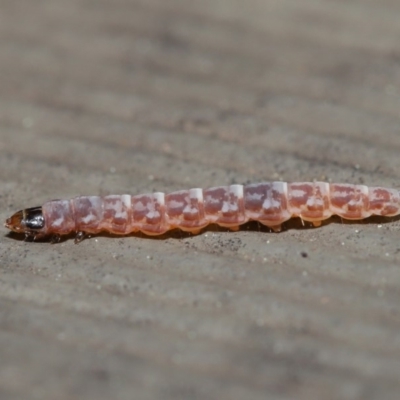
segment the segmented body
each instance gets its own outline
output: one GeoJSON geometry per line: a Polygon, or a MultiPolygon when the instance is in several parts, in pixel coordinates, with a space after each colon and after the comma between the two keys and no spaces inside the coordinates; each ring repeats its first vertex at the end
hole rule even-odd
{"type": "MultiPolygon", "coordinates": [[[[266,182],[246,185],[233,185],[201,189],[197,188],[178,191],[166,194],[160,192],[148,194],[134,195],[82,196],[67,200],[53,200],[45,203],[41,208],[44,223],[42,229],[33,231],[34,236],[63,235],[73,232],[98,233],[103,231],[122,235],[140,231],[148,235],[159,235],[176,228],[197,234],[201,229],[211,223],[235,229],[250,220],[255,220],[275,230],[279,230],[282,223],[293,217],[299,217],[306,221],[310,221],[317,226],[324,220],[334,215],[338,215],[345,219],[354,220],[366,218],[372,215],[393,216],[400,213],[400,196],[398,190],[360,185],[314,182],[287,183],[283,182],[266,182]]],[[[11,218],[5,223],[8,228],[12,229],[11,218]]],[[[26,212],[35,208],[21,211],[26,212]]]]}

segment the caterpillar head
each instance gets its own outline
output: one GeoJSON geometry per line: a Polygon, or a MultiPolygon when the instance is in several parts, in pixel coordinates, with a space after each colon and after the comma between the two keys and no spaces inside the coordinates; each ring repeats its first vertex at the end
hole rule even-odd
{"type": "Polygon", "coordinates": [[[9,229],[14,232],[20,233],[24,233],[30,236],[33,236],[41,232],[45,226],[45,222],[42,211],[42,207],[34,207],[18,211],[5,221],[5,227],[9,229]]]}

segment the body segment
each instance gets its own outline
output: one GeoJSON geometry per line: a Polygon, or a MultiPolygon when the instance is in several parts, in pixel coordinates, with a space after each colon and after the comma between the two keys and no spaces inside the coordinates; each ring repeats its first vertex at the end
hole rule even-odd
{"type": "Polygon", "coordinates": [[[104,231],[119,235],[140,231],[148,235],[159,235],[176,228],[196,234],[211,222],[234,230],[249,220],[255,220],[278,231],[282,223],[293,217],[299,217],[318,226],[324,220],[334,215],[351,220],[367,218],[371,215],[393,216],[400,213],[400,196],[398,190],[358,185],[317,182],[300,182],[296,183],[276,182],[265,182],[246,185],[235,185],[216,187],[203,190],[199,188],[178,191],[166,194],[160,192],[138,195],[81,196],[68,200],[54,200],[47,202],[40,207],[19,211],[7,220],[5,226],[14,231],[36,237],[65,235],[74,232],[79,233],[78,239],[82,238],[84,233],[94,234],[104,231]]]}

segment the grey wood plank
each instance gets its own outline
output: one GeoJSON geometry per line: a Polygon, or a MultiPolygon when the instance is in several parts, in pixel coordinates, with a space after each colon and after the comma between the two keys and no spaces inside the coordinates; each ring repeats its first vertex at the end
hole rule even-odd
{"type": "MultiPolygon", "coordinates": [[[[0,21],[0,220],[20,208],[38,205],[51,198],[69,198],[80,194],[137,193],[268,180],[306,181],[315,179],[400,187],[400,108],[400,4],[396,1],[270,1],[208,0],[200,2],[152,0],[21,0],[17,2],[2,0],[0,21]]],[[[2,230],[0,237],[0,397],[6,399],[292,399],[397,399],[400,388],[400,287],[399,218],[344,223],[334,217],[317,230],[292,220],[279,235],[250,222],[237,233],[211,227],[196,236],[173,232],[156,239],[137,235],[118,239],[100,235],[75,246],[70,239],[57,245],[24,242],[2,230]]]]}

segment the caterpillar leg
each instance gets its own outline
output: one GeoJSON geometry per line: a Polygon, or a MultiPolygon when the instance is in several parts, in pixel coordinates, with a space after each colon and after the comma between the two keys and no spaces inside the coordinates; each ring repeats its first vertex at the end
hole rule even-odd
{"type": "Polygon", "coordinates": [[[277,233],[281,232],[282,228],[282,226],[280,223],[279,225],[271,226],[268,227],[271,229],[276,233],[277,233]]]}
{"type": "Polygon", "coordinates": [[[84,240],[86,236],[86,233],[82,231],[78,231],[77,233],[76,231],[76,237],[75,235],[74,243],[77,244],[84,240]]]}
{"type": "Polygon", "coordinates": [[[25,232],[25,234],[24,241],[31,242],[33,242],[39,239],[41,239],[47,236],[41,233],[37,233],[30,231],[27,232],[25,232]]]}
{"type": "Polygon", "coordinates": [[[28,242],[33,241],[34,241],[35,235],[30,232],[25,232],[24,237],[24,241],[28,242]]]}
{"type": "Polygon", "coordinates": [[[50,237],[50,243],[53,244],[59,243],[61,239],[61,235],[57,234],[55,234],[50,237]]]}

